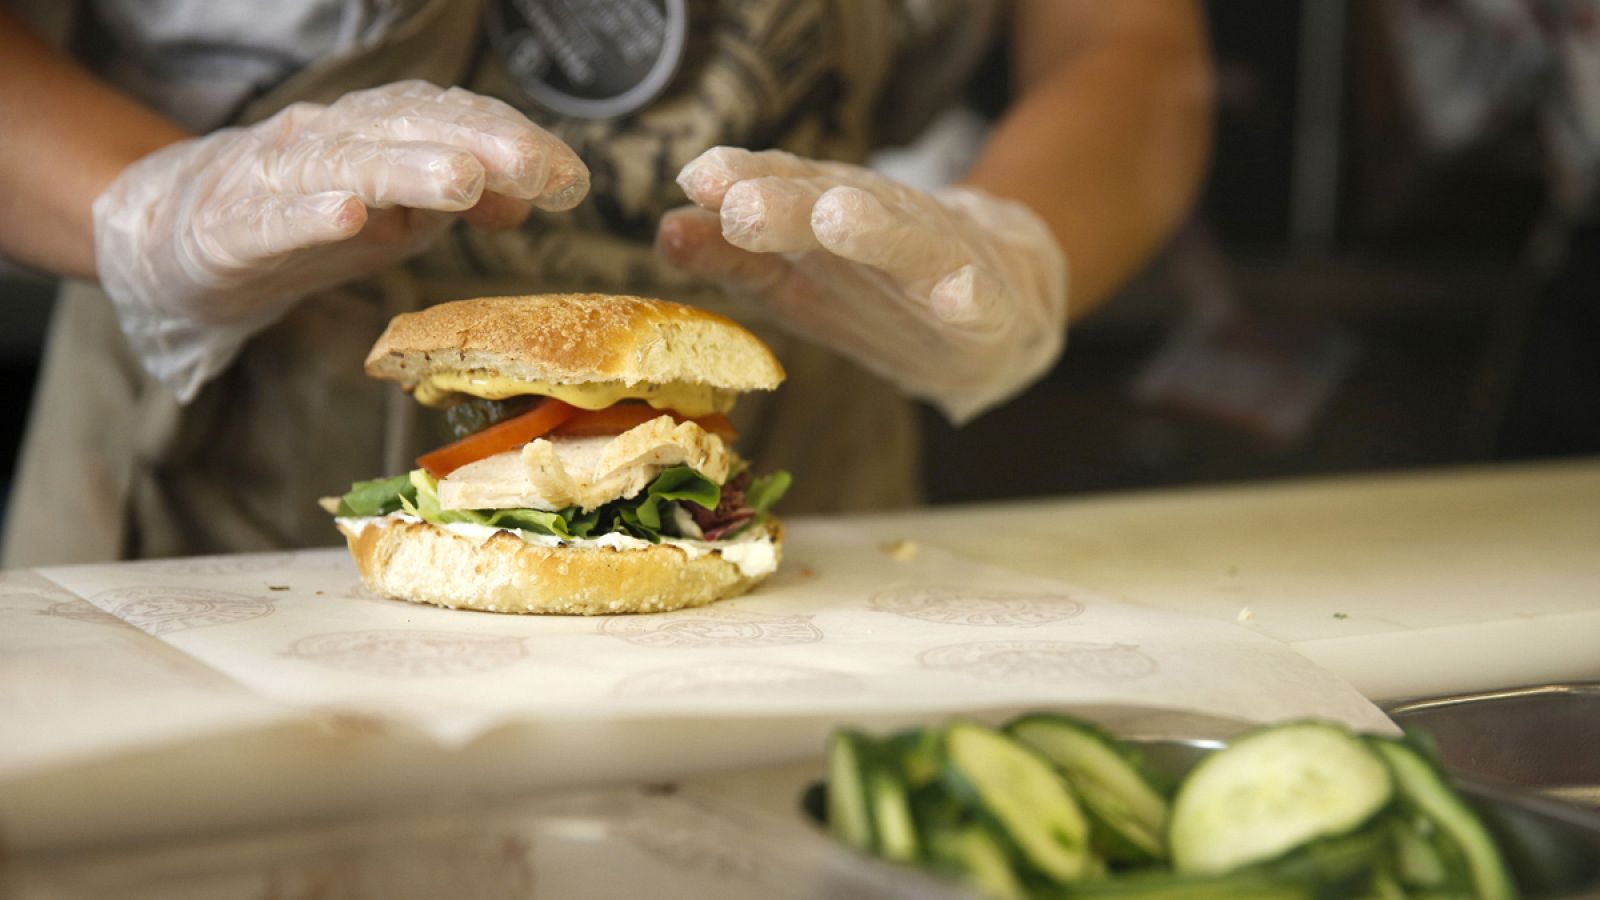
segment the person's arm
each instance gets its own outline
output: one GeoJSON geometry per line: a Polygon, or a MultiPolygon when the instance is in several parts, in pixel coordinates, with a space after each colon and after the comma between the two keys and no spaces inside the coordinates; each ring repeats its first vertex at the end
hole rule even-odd
{"type": "Polygon", "coordinates": [[[190,137],[182,128],[109,87],[46,44],[11,14],[0,8],[0,159],[0,257],[57,275],[93,280],[96,276],[92,208],[93,202],[128,165],[157,149],[190,137]]]}
{"type": "Polygon", "coordinates": [[[1014,77],[1019,95],[998,124],[966,181],[995,195],[1023,202],[1048,224],[1071,262],[1071,320],[1096,308],[1118,288],[1184,218],[1200,185],[1209,152],[1212,115],[1212,73],[1200,4],[1191,0],[1018,0],[1014,24],[1014,77]]]}
{"type": "Polygon", "coordinates": [[[693,205],[665,215],[656,242],[667,260],[762,305],[787,330],[830,347],[913,395],[938,405],[957,425],[1016,395],[1052,368],[1064,345],[1068,321],[1102,304],[1182,219],[1193,200],[1207,153],[1212,77],[1195,0],[1018,0],[1016,51],[1019,98],[1004,115],[965,184],[928,193],[860,167],[766,151],[713,148],[686,165],[677,178],[693,205]]]}
{"type": "Polygon", "coordinates": [[[588,193],[588,170],[569,147],[501,100],[418,81],[405,81],[349,92],[330,104],[295,103],[260,122],[192,137],[104,85],[33,37],[14,18],[0,18],[0,256],[57,274],[98,280],[112,304],[131,351],[184,403],[234,358],[244,342],[309,294],[400,262],[426,247],[459,217],[485,228],[516,228],[534,209],[569,210],[588,193]]]}

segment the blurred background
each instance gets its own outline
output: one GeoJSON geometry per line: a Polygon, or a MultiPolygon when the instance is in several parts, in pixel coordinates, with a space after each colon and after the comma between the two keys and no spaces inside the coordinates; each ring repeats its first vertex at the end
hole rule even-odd
{"type": "MultiPolygon", "coordinates": [[[[1594,96],[1570,97],[1559,60],[1526,35],[1535,2],[1393,3],[1384,0],[1229,0],[1207,4],[1218,80],[1216,137],[1210,177],[1190,227],[1118,298],[1069,334],[1063,361],[1027,395],[957,432],[929,414],[926,485],[937,502],[1447,465],[1600,452],[1600,244],[1573,197],[1586,189],[1551,169],[1552,116],[1567,115],[1594,96]],[[1480,18],[1464,23],[1445,8],[1476,10],[1480,18]]],[[[1596,21],[1576,15],[1591,49],[1600,48],[1596,21]]],[[[1596,11],[1595,4],[1557,4],[1576,13],[1596,11]]],[[[1600,69],[1579,86],[1600,92],[1600,69]]]]}
{"type": "MultiPolygon", "coordinates": [[[[1192,222],[1120,297],[1072,332],[1061,364],[1026,395],[959,431],[926,414],[926,493],[936,503],[1446,465],[1600,452],[1600,251],[1600,243],[1552,160],[1549,94],[1567,90],[1549,74],[1559,63],[1504,29],[1490,36],[1408,18],[1385,0],[1229,0],[1208,5],[1218,78],[1218,118],[1212,172],[1192,222]]],[[[50,284],[0,280],[0,473],[12,472],[51,306],[50,284]]],[[[974,133],[971,116],[944,121],[944,144],[920,152],[948,155],[974,133]]],[[[974,89],[974,107],[1003,87],[1003,56],[974,89]]]]}

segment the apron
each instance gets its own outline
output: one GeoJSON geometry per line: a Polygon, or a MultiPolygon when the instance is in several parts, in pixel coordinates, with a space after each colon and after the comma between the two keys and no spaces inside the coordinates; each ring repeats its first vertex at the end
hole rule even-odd
{"type": "MultiPolygon", "coordinates": [[[[967,10],[980,4],[907,4],[770,0],[706,5],[679,77],[648,107],[608,121],[563,117],[533,104],[483,38],[477,2],[428,0],[380,42],[309,65],[242,110],[238,122],[255,122],[298,100],[327,103],[352,90],[408,78],[465,86],[509,101],[573,146],[592,169],[592,197],[573,212],[536,215],[523,230],[491,234],[459,226],[411,263],[313,295],[245,345],[237,360],[185,407],[144,372],[125,345],[109,302],[96,286],[68,283],[58,303],[7,518],[4,564],[18,566],[334,545],[340,540],[315,499],[344,492],[353,481],[406,471],[416,456],[446,439],[439,418],[392,385],[365,377],[361,361],[391,316],[438,302],[480,296],[567,291],[635,293],[692,303],[739,319],[771,345],[790,375],[778,392],[743,396],[731,416],[742,435],[737,449],[760,471],[788,469],[795,481],[780,510],[787,515],[900,508],[919,501],[919,432],[915,409],[891,387],[825,349],[787,337],[758,315],[658,262],[649,243],[661,211],[685,202],[672,180],[683,164],[711,144],[780,148],[811,157],[860,161],[881,132],[896,42],[927,31],[929,19],[903,16],[904,8],[967,10]]],[[[947,32],[972,37],[970,26],[947,32]]]]}

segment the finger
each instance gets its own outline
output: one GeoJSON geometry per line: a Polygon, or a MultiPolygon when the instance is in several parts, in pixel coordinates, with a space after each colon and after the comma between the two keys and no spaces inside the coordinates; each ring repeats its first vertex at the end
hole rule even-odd
{"type": "Polygon", "coordinates": [[[476,155],[485,170],[487,189],[507,196],[533,201],[538,207],[555,211],[572,208],[586,196],[590,177],[586,166],[563,141],[538,126],[504,102],[455,87],[444,91],[424,82],[404,82],[366,105],[352,108],[352,112],[359,110],[363,134],[400,140],[437,142],[457,147],[476,155]]]}
{"type": "MultiPolygon", "coordinates": [[[[851,343],[863,330],[860,323],[884,320],[886,311],[874,304],[840,302],[836,293],[822,288],[824,282],[837,286],[854,286],[861,280],[862,270],[842,271],[848,264],[825,257],[817,261],[819,270],[836,269],[819,280],[781,255],[748,252],[723,241],[718,214],[693,206],[674,209],[663,217],[657,236],[657,252],[670,263],[687,272],[706,279],[761,306],[786,329],[837,349],[851,343]]],[[[868,289],[845,290],[848,295],[863,296],[871,293],[868,289]]],[[[884,328],[895,328],[899,323],[890,321],[884,328]]]]}
{"type": "Polygon", "coordinates": [[[791,266],[782,257],[745,251],[724,241],[720,217],[715,213],[694,207],[682,207],[665,213],[658,229],[656,245],[658,254],[671,264],[688,273],[717,282],[737,291],[758,295],[766,293],[783,281],[791,266]]]}
{"type": "Polygon", "coordinates": [[[729,189],[739,182],[751,179],[769,177],[798,178],[834,178],[836,183],[855,183],[867,173],[852,166],[810,160],[777,150],[754,152],[740,148],[720,146],[705,151],[685,165],[678,175],[677,182],[692,202],[706,209],[719,210],[729,189]]]}
{"type": "Polygon", "coordinates": [[[534,205],[543,210],[555,212],[565,211],[574,208],[587,196],[590,186],[590,174],[587,167],[577,155],[563,143],[558,142],[555,154],[548,164],[544,186],[533,200],[534,205]]]}
{"type": "Polygon", "coordinates": [[[588,192],[589,178],[587,167],[565,143],[528,122],[514,122],[483,114],[457,115],[443,110],[435,110],[410,121],[394,121],[377,129],[399,139],[433,141],[458,147],[476,156],[484,169],[486,189],[511,197],[527,200],[544,209],[558,212],[576,206],[588,192]]]}
{"type": "Polygon", "coordinates": [[[937,221],[899,205],[887,206],[870,192],[856,187],[842,186],[827,191],[813,207],[811,223],[816,238],[825,249],[842,258],[879,269],[904,285],[928,285],[966,264],[966,257],[937,221]]]}
{"type": "Polygon", "coordinates": [[[813,206],[834,183],[828,180],[808,178],[760,177],[739,182],[727,190],[720,209],[722,235],[730,244],[751,252],[802,252],[821,248],[811,226],[813,206]]]}
{"type": "Polygon", "coordinates": [[[524,223],[531,213],[532,205],[530,201],[505,196],[485,190],[477,205],[462,213],[462,218],[475,227],[491,230],[505,230],[517,227],[524,223]]]}
{"type": "Polygon", "coordinates": [[[351,135],[333,137],[314,135],[296,140],[266,162],[266,176],[269,186],[281,192],[306,193],[346,191],[356,194],[368,207],[381,208],[398,206],[445,211],[465,211],[477,204],[484,189],[485,170],[473,153],[448,145],[429,142],[371,140],[351,135]]]}
{"type": "Polygon", "coordinates": [[[196,231],[195,239],[200,246],[202,258],[223,269],[244,269],[299,250],[349,239],[359,233],[367,222],[367,208],[360,198],[351,192],[331,191],[308,195],[272,194],[253,197],[228,205],[196,231]]]}

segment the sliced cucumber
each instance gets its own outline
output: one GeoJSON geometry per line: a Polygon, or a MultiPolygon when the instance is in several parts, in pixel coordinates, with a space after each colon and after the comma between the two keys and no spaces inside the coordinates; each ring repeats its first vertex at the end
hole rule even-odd
{"type": "Polygon", "coordinates": [[[1090,898],[1126,898],[1143,900],[1271,900],[1311,900],[1320,894],[1311,886],[1290,881],[1277,880],[1262,872],[1246,870],[1242,872],[1216,876],[1177,875],[1165,872],[1132,874],[1112,879],[1081,883],[1073,887],[1070,896],[1090,898]]]}
{"type": "Polygon", "coordinates": [[[913,790],[938,780],[941,763],[941,744],[942,732],[937,728],[905,730],[890,736],[885,743],[885,750],[897,760],[908,787],[913,790]]]}
{"type": "Polygon", "coordinates": [[[886,756],[869,762],[866,772],[866,785],[871,814],[874,841],[878,854],[886,859],[897,862],[913,862],[921,855],[916,825],[911,812],[906,785],[897,766],[886,756]]]}
{"type": "Polygon", "coordinates": [[[1186,778],[1172,806],[1168,842],[1175,869],[1187,873],[1220,873],[1283,856],[1296,848],[1322,838],[1352,833],[1386,809],[1395,794],[1388,768],[1362,740],[1340,726],[1321,722],[1298,722],[1261,729],[1237,739],[1226,748],[1203,760],[1186,778]]]}
{"type": "Polygon", "coordinates": [[[1373,900],[1407,900],[1408,894],[1398,877],[1390,866],[1385,865],[1377,868],[1372,874],[1366,895],[1373,900]]]}
{"type": "Polygon", "coordinates": [[[1443,852],[1436,842],[1437,832],[1429,819],[1421,818],[1398,821],[1392,826],[1391,839],[1395,873],[1401,884],[1409,888],[1443,889],[1449,881],[1450,871],[1443,852]]]}
{"type": "Polygon", "coordinates": [[[1020,900],[1028,896],[1025,888],[1017,877],[1005,848],[987,829],[977,824],[969,824],[961,827],[936,829],[929,839],[930,851],[935,861],[975,891],[987,897],[1009,900],[1020,900]]]}
{"type": "Polygon", "coordinates": [[[1474,812],[1455,792],[1439,769],[1404,741],[1385,738],[1368,738],[1368,744],[1376,750],[1391,769],[1403,803],[1407,808],[1424,817],[1438,829],[1440,834],[1463,859],[1473,895],[1486,900],[1515,897],[1518,891],[1493,838],[1474,812]]]}
{"type": "Polygon", "coordinates": [[[1369,888],[1376,869],[1387,861],[1390,834],[1386,819],[1352,833],[1314,840],[1275,860],[1252,867],[1279,881],[1314,886],[1322,896],[1354,896],[1362,894],[1362,888],[1369,888]]]}
{"type": "Polygon", "coordinates": [[[1060,715],[1037,714],[1021,718],[1007,725],[1008,732],[1049,759],[1070,782],[1095,823],[1101,826],[1103,852],[1114,859],[1133,863],[1162,860],[1165,856],[1165,835],[1169,810],[1167,802],[1153,787],[1130,758],[1130,751],[1108,733],[1086,722],[1060,715]]]}
{"type": "Polygon", "coordinates": [[[872,814],[867,791],[867,754],[870,748],[867,738],[856,731],[840,730],[830,738],[828,750],[829,770],[826,793],[829,832],[850,846],[870,852],[874,849],[872,814]]]}
{"type": "Polygon", "coordinates": [[[1093,858],[1088,847],[1089,825],[1069,785],[1044,758],[998,731],[965,721],[951,726],[945,736],[946,773],[955,792],[971,796],[1001,829],[1028,865],[1059,884],[1077,881],[1093,870],[1093,858]]]}

